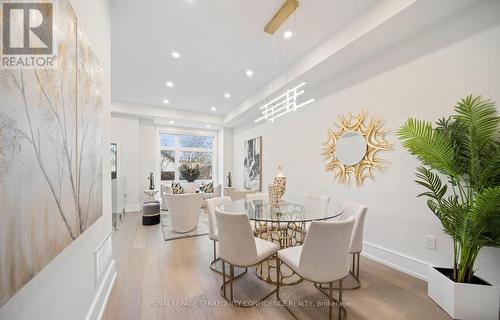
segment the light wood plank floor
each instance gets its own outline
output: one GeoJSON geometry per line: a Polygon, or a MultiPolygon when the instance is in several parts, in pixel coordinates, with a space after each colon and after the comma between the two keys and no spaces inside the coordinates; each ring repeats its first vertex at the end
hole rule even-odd
{"type": "MultiPolygon", "coordinates": [[[[117,265],[118,275],[103,317],[104,320],[173,319],[294,319],[282,306],[263,306],[247,309],[218,305],[224,301],[219,294],[221,276],[210,270],[208,266],[212,258],[212,245],[207,236],[189,238],[165,242],[159,225],[153,226],[142,226],[140,213],[128,213],[113,235],[113,250],[117,265]]],[[[347,319],[357,320],[366,319],[420,319],[425,320],[450,319],[440,308],[427,297],[426,292],[427,286],[424,282],[361,256],[361,268],[362,288],[344,292],[344,301],[348,303],[347,319]]],[[[283,287],[281,295],[283,299],[314,303],[313,306],[299,307],[292,308],[300,319],[328,319],[328,307],[317,307],[317,301],[325,301],[322,295],[308,282],[304,281],[298,285],[283,287]]],[[[249,273],[236,282],[235,290],[236,298],[246,298],[245,292],[256,298],[275,288],[262,282],[249,269],[249,273]]],[[[266,300],[271,305],[274,301],[275,297],[272,296],[266,300]]]]}

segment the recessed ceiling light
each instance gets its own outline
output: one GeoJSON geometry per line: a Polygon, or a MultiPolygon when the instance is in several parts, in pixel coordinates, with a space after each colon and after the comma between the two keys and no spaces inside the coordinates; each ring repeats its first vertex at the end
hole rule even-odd
{"type": "Polygon", "coordinates": [[[289,30],[285,31],[283,35],[284,37],[284,38],[288,39],[292,37],[293,36],[293,32],[289,30]]]}
{"type": "Polygon", "coordinates": [[[165,104],[169,104],[169,100],[168,99],[164,99],[163,102],[165,104]]]}
{"type": "Polygon", "coordinates": [[[210,128],[211,126],[212,125],[208,124],[207,123],[206,128],[210,128]]]}
{"type": "Polygon", "coordinates": [[[252,77],[254,73],[253,74],[253,70],[249,69],[247,69],[246,72],[245,71],[247,77],[252,77]]]}
{"type": "Polygon", "coordinates": [[[178,59],[176,58],[180,58],[180,53],[176,51],[173,51],[172,53],[172,57],[178,59]]]}
{"type": "Polygon", "coordinates": [[[216,107],[211,107],[212,112],[213,111],[216,111],[216,107]]]}
{"type": "Polygon", "coordinates": [[[175,121],[171,120],[170,119],[169,124],[174,124],[174,122],[175,121]]]}
{"type": "Polygon", "coordinates": [[[232,96],[228,93],[225,93],[224,96],[225,98],[229,98],[232,96]]]}
{"type": "Polygon", "coordinates": [[[166,86],[169,87],[173,87],[174,83],[173,85],[173,82],[169,81],[167,83],[166,81],[166,86]]]}

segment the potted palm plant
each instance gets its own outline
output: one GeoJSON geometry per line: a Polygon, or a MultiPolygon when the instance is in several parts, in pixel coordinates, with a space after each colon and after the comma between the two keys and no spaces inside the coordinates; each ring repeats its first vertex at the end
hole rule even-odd
{"type": "Polygon", "coordinates": [[[453,265],[449,268],[429,267],[428,295],[452,317],[460,319],[499,319],[499,288],[491,285],[475,276],[475,261],[482,247],[500,247],[500,121],[494,103],[479,96],[469,96],[456,103],[454,116],[438,120],[434,127],[429,121],[410,118],[397,132],[403,146],[422,163],[417,170],[415,182],[426,189],[420,196],[426,197],[428,207],[441,222],[444,232],[453,239],[454,258],[453,265]]]}

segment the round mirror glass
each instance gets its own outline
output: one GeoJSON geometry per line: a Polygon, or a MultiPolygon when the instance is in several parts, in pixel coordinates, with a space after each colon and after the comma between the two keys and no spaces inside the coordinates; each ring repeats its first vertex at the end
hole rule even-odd
{"type": "Polygon", "coordinates": [[[364,136],[357,132],[351,131],[347,132],[338,139],[336,145],[336,157],[338,161],[345,165],[354,165],[360,162],[364,157],[367,149],[367,145],[364,136]]]}

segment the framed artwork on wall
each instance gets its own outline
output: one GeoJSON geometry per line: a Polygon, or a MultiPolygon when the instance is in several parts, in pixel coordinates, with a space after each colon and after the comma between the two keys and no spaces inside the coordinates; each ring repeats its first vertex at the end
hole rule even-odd
{"type": "Polygon", "coordinates": [[[49,2],[53,7],[53,28],[46,28],[43,32],[57,31],[54,49],[57,54],[57,66],[53,68],[27,68],[19,67],[0,70],[0,88],[5,89],[0,91],[0,188],[0,306],[6,302],[60,253],[102,216],[103,150],[102,122],[104,115],[103,85],[104,71],[79,25],[69,0],[49,2]]]}
{"type": "Polygon", "coordinates": [[[245,154],[244,163],[244,188],[248,190],[262,191],[262,137],[256,137],[258,138],[251,139],[244,142],[244,150],[245,154]]]}

